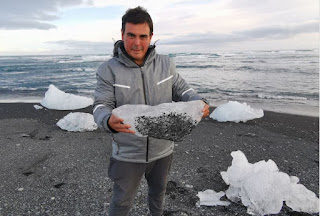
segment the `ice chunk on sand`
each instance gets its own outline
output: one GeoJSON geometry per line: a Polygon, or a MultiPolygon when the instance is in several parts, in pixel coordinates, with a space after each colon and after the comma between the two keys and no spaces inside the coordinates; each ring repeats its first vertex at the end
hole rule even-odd
{"type": "Polygon", "coordinates": [[[270,160],[266,161],[260,161],[253,164],[249,163],[244,154],[240,151],[231,152],[231,156],[233,157],[232,164],[225,172],[221,172],[222,177],[226,184],[230,185],[225,195],[232,201],[242,200],[243,205],[247,206],[248,213],[255,215],[278,214],[280,211],[285,200],[286,205],[296,211],[311,213],[315,213],[319,212],[319,200],[314,193],[306,188],[302,185],[298,184],[299,180],[298,178],[279,171],[277,166],[274,161],[270,160]]]}
{"type": "Polygon", "coordinates": [[[49,109],[60,110],[72,110],[84,108],[89,106],[93,104],[93,99],[88,97],[73,95],[75,94],[66,93],[60,90],[53,85],[49,85],[49,88],[45,94],[45,96],[40,103],[43,106],[49,109]]]}
{"type": "Polygon", "coordinates": [[[38,110],[41,109],[43,109],[43,107],[38,105],[34,105],[34,108],[38,110]]]}
{"type": "Polygon", "coordinates": [[[220,122],[227,122],[227,121],[239,123],[240,121],[245,122],[256,118],[260,118],[264,116],[264,114],[263,110],[259,109],[254,109],[245,103],[240,103],[236,101],[228,101],[230,102],[221,105],[216,108],[210,115],[211,118],[220,122]]]}
{"type": "Polygon", "coordinates": [[[198,192],[197,196],[199,197],[200,201],[199,205],[210,206],[226,206],[230,205],[230,202],[226,201],[222,201],[219,199],[225,195],[225,192],[221,191],[220,192],[216,192],[213,190],[212,190],[209,189],[202,192],[198,192]]]}
{"type": "Polygon", "coordinates": [[[74,132],[78,132],[91,131],[96,130],[98,126],[96,124],[94,121],[93,115],[86,113],[74,112],[76,113],[70,113],[63,118],[58,121],[57,124],[61,129],[74,132]]]}
{"type": "Polygon", "coordinates": [[[124,119],[124,123],[130,125],[131,129],[135,131],[137,136],[148,136],[161,139],[165,139],[175,141],[181,141],[183,137],[191,133],[191,130],[199,123],[202,118],[203,113],[202,110],[205,104],[200,100],[195,101],[171,103],[164,103],[156,106],[140,105],[124,105],[117,108],[112,111],[112,113],[121,118],[124,119]]]}

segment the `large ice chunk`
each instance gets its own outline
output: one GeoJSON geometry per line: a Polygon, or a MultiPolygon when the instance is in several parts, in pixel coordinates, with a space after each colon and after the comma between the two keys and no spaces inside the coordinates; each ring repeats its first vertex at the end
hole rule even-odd
{"type": "Polygon", "coordinates": [[[49,109],[60,110],[72,110],[84,108],[89,106],[93,104],[93,99],[91,98],[85,97],[63,92],[57,88],[52,84],[50,84],[45,96],[40,103],[43,106],[49,109]]]}
{"type": "Polygon", "coordinates": [[[264,116],[264,114],[263,110],[259,109],[254,109],[245,103],[240,103],[236,101],[228,101],[230,102],[221,105],[216,108],[210,115],[211,118],[220,122],[227,122],[227,121],[239,123],[240,121],[245,122],[256,118],[260,118],[264,116]]]}
{"type": "Polygon", "coordinates": [[[73,132],[78,132],[91,131],[96,130],[98,126],[96,124],[94,121],[93,115],[86,113],[74,112],[76,113],[70,113],[63,118],[58,121],[57,124],[61,129],[73,132]]]}
{"type": "Polygon", "coordinates": [[[125,124],[129,124],[131,127],[130,129],[134,130],[137,136],[148,136],[161,139],[165,139],[175,141],[181,141],[183,137],[191,133],[191,130],[199,123],[201,119],[203,114],[202,110],[204,106],[204,102],[200,100],[195,101],[171,103],[164,103],[156,106],[142,105],[124,105],[117,108],[112,111],[113,114],[123,119],[125,124]]]}
{"type": "Polygon", "coordinates": [[[231,156],[233,157],[232,164],[225,172],[221,172],[222,177],[226,184],[230,185],[225,195],[232,201],[241,201],[246,207],[249,214],[257,215],[276,214],[280,212],[284,201],[286,202],[286,205],[296,211],[311,213],[315,213],[319,212],[319,200],[314,193],[301,184],[298,184],[299,180],[298,178],[279,171],[277,166],[274,161],[270,160],[266,161],[260,161],[253,164],[249,163],[244,154],[240,151],[231,152],[231,156]]]}

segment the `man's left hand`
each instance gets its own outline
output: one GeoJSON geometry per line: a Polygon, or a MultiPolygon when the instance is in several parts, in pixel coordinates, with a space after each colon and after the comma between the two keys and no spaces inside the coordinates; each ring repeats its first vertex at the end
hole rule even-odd
{"type": "Polygon", "coordinates": [[[202,111],[203,113],[202,119],[203,118],[207,118],[205,117],[209,116],[209,105],[205,103],[205,105],[202,111]]]}

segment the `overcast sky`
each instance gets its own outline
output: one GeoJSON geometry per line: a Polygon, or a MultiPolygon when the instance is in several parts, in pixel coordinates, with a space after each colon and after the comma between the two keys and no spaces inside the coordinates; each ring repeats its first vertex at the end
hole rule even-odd
{"type": "Polygon", "coordinates": [[[157,50],[162,53],[177,52],[201,52],[267,50],[314,49],[319,47],[319,0],[196,0],[118,0],[114,1],[104,0],[0,0],[0,55],[51,54],[108,54],[112,52],[113,40],[121,39],[121,18],[126,10],[140,5],[146,8],[152,17],[154,24],[154,31],[153,42],[160,39],[157,43],[157,50]]]}

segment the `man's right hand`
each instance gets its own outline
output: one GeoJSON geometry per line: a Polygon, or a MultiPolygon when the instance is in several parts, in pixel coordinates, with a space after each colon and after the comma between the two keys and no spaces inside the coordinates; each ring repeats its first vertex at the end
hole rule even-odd
{"type": "Polygon", "coordinates": [[[124,120],[112,114],[109,119],[108,121],[108,125],[114,130],[118,132],[132,133],[133,135],[135,132],[135,131],[128,129],[132,127],[131,126],[127,124],[123,124],[123,122],[124,120]]]}

